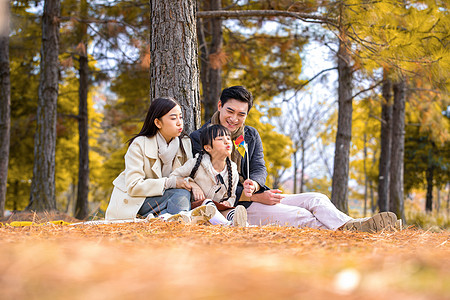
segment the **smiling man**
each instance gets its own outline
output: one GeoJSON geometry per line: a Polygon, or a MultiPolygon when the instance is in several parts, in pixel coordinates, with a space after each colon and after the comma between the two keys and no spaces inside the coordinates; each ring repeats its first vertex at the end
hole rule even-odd
{"type": "Polygon", "coordinates": [[[236,200],[247,209],[249,225],[277,224],[283,226],[305,227],[331,229],[331,230],[344,229],[373,232],[394,227],[396,217],[394,213],[384,212],[370,218],[362,219],[353,219],[340,211],[333,205],[326,195],[319,193],[305,193],[289,195],[281,194],[280,190],[269,189],[265,184],[267,173],[265,164],[261,139],[256,129],[245,125],[246,118],[253,105],[253,98],[250,92],[242,86],[233,86],[223,90],[218,103],[218,110],[204,126],[191,134],[194,155],[201,151],[200,136],[201,131],[211,124],[220,124],[228,128],[232,133],[231,139],[234,141],[242,135],[248,148],[243,158],[235,147],[230,158],[237,164],[240,178],[236,192],[236,200]],[[255,186],[255,194],[243,195],[243,183],[249,173],[250,182],[255,186]],[[247,171],[247,159],[249,168],[247,171]]]}

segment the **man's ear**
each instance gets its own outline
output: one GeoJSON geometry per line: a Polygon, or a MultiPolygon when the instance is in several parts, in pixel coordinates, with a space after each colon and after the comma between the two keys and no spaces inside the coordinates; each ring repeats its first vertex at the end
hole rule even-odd
{"type": "Polygon", "coordinates": [[[222,103],[220,99],[218,102],[218,110],[221,110],[222,107],[222,103]]]}
{"type": "Polygon", "coordinates": [[[162,125],[160,120],[157,118],[155,118],[154,123],[160,130],[162,126],[162,125]]]}

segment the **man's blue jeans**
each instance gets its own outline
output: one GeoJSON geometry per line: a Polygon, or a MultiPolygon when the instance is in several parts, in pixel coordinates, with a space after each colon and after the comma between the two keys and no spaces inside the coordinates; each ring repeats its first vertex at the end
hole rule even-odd
{"type": "Polygon", "coordinates": [[[137,214],[143,217],[147,217],[151,212],[154,216],[166,213],[172,214],[176,214],[182,211],[190,211],[190,198],[191,196],[190,192],[184,189],[169,189],[164,192],[163,196],[147,197],[137,214]]]}

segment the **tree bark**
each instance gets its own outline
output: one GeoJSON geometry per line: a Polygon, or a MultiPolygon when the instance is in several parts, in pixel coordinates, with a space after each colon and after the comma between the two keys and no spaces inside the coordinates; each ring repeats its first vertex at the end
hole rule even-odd
{"type": "Polygon", "coordinates": [[[197,40],[195,0],[182,0],[166,1],[150,0],[151,31],[150,42],[151,59],[150,70],[150,98],[153,99],[164,96],[174,97],[181,105],[183,111],[185,130],[190,133],[200,127],[201,123],[200,113],[199,90],[199,80],[197,48],[197,40]]]}
{"type": "Polygon", "coordinates": [[[10,139],[10,129],[11,113],[10,115],[11,99],[10,67],[9,60],[9,1],[1,1],[0,5],[5,7],[1,8],[0,7],[0,217],[4,217],[4,213],[6,198],[7,181],[9,157],[10,139]],[[1,12],[3,10],[4,16],[1,12]]]}
{"type": "Polygon", "coordinates": [[[348,46],[346,38],[346,32],[341,29],[339,47],[337,54],[338,68],[338,117],[338,124],[336,137],[334,163],[333,171],[331,200],[338,209],[345,213],[348,213],[348,188],[349,166],[349,157],[351,137],[352,117],[352,68],[350,64],[350,55],[348,51],[348,46]]]}
{"type": "Polygon", "coordinates": [[[390,170],[391,143],[392,109],[392,81],[385,76],[385,79],[383,84],[382,93],[383,98],[381,116],[380,148],[379,171],[378,196],[378,204],[380,212],[389,211],[389,186],[390,178],[389,174],[390,170]]]}
{"type": "Polygon", "coordinates": [[[294,166],[293,183],[293,193],[296,194],[297,194],[297,177],[298,165],[297,158],[298,148],[297,145],[293,154],[294,166]]]}
{"type": "Polygon", "coordinates": [[[59,49],[59,26],[60,4],[60,0],[46,0],[44,4],[44,10],[42,24],[42,40],[40,70],[40,79],[38,95],[37,122],[34,145],[34,158],[33,177],[31,186],[30,201],[27,209],[38,211],[48,211],[56,209],[55,188],[55,158],[56,136],[56,122],[59,74],[59,63],[58,59],[59,49]]]}
{"type": "MultiPolygon", "coordinates": [[[[200,60],[202,89],[204,116],[204,120],[208,120],[214,113],[217,109],[218,100],[220,96],[222,84],[221,74],[222,72],[221,59],[223,43],[222,22],[221,17],[217,17],[210,20],[202,21],[199,17],[198,22],[198,34],[200,45],[200,60]],[[210,44],[207,40],[211,40],[210,44]]],[[[221,0],[209,0],[209,5],[204,5],[203,10],[221,10],[221,0]]],[[[208,1],[204,1],[206,4],[208,1]]]]}
{"type": "Polygon", "coordinates": [[[301,166],[300,185],[300,193],[303,193],[304,191],[304,184],[305,178],[304,180],[305,168],[305,155],[306,151],[305,146],[305,140],[302,139],[301,142],[301,166]]]}
{"type": "Polygon", "coordinates": [[[363,217],[365,217],[367,213],[368,192],[368,181],[367,162],[367,136],[365,131],[363,137],[364,141],[363,154],[363,159],[364,179],[364,200],[363,213],[363,217]]]}
{"type": "Polygon", "coordinates": [[[426,174],[427,191],[426,196],[426,212],[432,212],[433,208],[433,187],[434,171],[434,167],[432,163],[433,162],[429,162],[428,169],[427,167],[426,174]]]}
{"type": "MultiPolygon", "coordinates": [[[[79,113],[78,117],[79,139],[79,159],[78,182],[77,197],[75,209],[75,218],[82,220],[88,217],[89,175],[89,150],[88,127],[88,100],[89,78],[89,72],[87,48],[87,25],[81,22],[78,29],[79,53],[79,113]]],[[[88,8],[87,1],[83,0],[80,4],[80,14],[81,18],[86,19],[88,15],[88,8]]]]}
{"type": "Polygon", "coordinates": [[[405,134],[404,130],[405,126],[405,112],[406,90],[406,83],[404,79],[400,79],[400,81],[394,84],[393,88],[394,94],[393,114],[392,121],[392,135],[391,158],[390,181],[389,195],[390,211],[396,213],[397,217],[405,221],[404,212],[404,190],[403,186],[404,170],[403,171],[404,163],[404,140],[405,134]]]}

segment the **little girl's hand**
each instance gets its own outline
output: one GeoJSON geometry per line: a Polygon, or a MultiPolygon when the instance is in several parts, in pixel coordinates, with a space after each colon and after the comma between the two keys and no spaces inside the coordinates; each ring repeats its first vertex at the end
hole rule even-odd
{"type": "Polygon", "coordinates": [[[252,179],[246,179],[243,184],[244,190],[243,188],[244,195],[250,198],[252,196],[256,189],[256,187],[252,179]]]}
{"type": "Polygon", "coordinates": [[[231,207],[231,205],[228,201],[224,201],[219,203],[223,204],[222,205],[229,207],[231,207]]]}
{"type": "Polygon", "coordinates": [[[206,199],[204,194],[202,190],[197,184],[193,183],[191,183],[192,191],[194,199],[194,200],[198,201],[199,200],[204,200],[206,199]]]}

